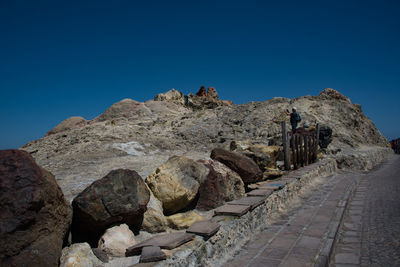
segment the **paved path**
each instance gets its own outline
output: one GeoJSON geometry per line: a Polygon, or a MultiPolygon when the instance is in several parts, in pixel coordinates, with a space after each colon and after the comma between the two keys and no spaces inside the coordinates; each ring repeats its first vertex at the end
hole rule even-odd
{"type": "Polygon", "coordinates": [[[339,233],[338,243],[337,241],[330,265],[332,266],[400,266],[400,156],[394,155],[387,160],[377,168],[366,175],[362,177],[353,196],[349,201],[339,233]]]}
{"type": "MultiPolygon", "coordinates": [[[[282,214],[277,222],[267,227],[253,239],[248,242],[234,258],[224,265],[228,267],[239,266],[288,266],[292,267],[299,266],[314,266],[315,259],[324,246],[331,227],[331,223],[336,216],[336,210],[343,205],[342,199],[347,199],[351,188],[355,185],[354,173],[346,173],[325,178],[317,185],[306,193],[300,196],[301,201],[282,214]]],[[[336,220],[338,225],[340,220],[336,220]]]]}

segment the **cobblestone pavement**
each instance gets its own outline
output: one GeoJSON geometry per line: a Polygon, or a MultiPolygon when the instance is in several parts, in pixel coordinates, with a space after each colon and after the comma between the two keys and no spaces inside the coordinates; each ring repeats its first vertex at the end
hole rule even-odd
{"type": "Polygon", "coordinates": [[[358,185],[352,197],[349,202],[341,225],[337,242],[331,258],[330,266],[400,266],[400,156],[394,155],[367,174],[362,176],[358,185]]]}
{"type": "Polygon", "coordinates": [[[310,186],[307,192],[301,193],[297,201],[292,203],[288,209],[282,212],[277,220],[271,225],[269,225],[246,244],[234,258],[227,262],[224,266],[234,267],[235,266],[287,266],[291,267],[300,266],[313,266],[316,261],[316,257],[322,249],[332,227],[331,223],[337,215],[337,209],[341,208],[343,215],[343,199],[347,199],[351,188],[353,188],[357,179],[354,177],[359,177],[359,173],[349,172],[335,175],[330,177],[321,178],[320,182],[310,186]]]}

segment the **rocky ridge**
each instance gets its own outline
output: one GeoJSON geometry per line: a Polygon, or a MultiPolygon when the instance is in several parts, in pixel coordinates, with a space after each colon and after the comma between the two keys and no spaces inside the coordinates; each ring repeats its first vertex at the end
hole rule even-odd
{"type": "Polygon", "coordinates": [[[366,146],[387,146],[387,141],[369,118],[364,115],[360,105],[351,103],[349,99],[332,89],[326,89],[318,96],[304,96],[292,99],[277,97],[267,101],[234,105],[229,101],[220,100],[215,88],[209,88],[207,94],[203,88],[196,94],[184,95],[175,89],[142,103],[129,99],[115,103],[102,114],[89,122],[82,119],[67,119],[41,139],[33,141],[21,147],[35,158],[37,163],[54,174],[67,199],[71,200],[91,183],[103,177],[112,170],[122,168],[136,170],[144,179],[173,155],[183,156],[195,160],[208,158],[213,148],[229,148],[232,141],[250,141],[254,144],[281,145],[281,130],[280,121],[288,119],[284,111],[295,105],[303,120],[300,126],[317,124],[328,125],[333,131],[333,140],[327,149],[326,153],[336,153],[342,149],[366,146]]]}

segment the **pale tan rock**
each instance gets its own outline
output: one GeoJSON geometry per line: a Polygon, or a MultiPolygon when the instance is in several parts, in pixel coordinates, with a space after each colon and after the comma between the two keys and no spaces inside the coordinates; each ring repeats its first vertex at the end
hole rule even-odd
{"type": "Polygon", "coordinates": [[[164,213],[171,214],[184,208],[190,204],[194,199],[198,191],[200,185],[206,178],[209,171],[207,167],[190,159],[183,157],[173,156],[146,178],[146,182],[157,199],[161,201],[163,205],[164,213]]]}
{"type": "Polygon", "coordinates": [[[184,104],[184,102],[183,93],[180,92],[174,89],[172,89],[168,91],[169,92],[159,94],[154,97],[154,101],[176,101],[180,103],[184,104]]]}
{"type": "Polygon", "coordinates": [[[88,243],[75,243],[69,247],[65,247],[62,251],[62,255],[60,261],[60,267],[84,267],[105,266],[93,253],[91,248],[88,243]]]}
{"type": "Polygon", "coordinates": [[[205,218],[196,212],[194,211],[191,211],[183,213],[178,213],[167,217],[170,229],[171,228],[180,230],[181,229],[185,229],[191,226],[194,222],[199,221],[205,220],[205,218]]]}
{"type": "Polygon", "coordinates": [[[111,256],[116,257],[125,257],[125,252],[127,248],[132,246],[136,244],[135,237],[133,233],[126,224],[123,224],[107,229],[104,235],[100,239],[98,243],[98,247],[111,256]]]}
{"type": "Polygon", "coordinates": [[[144,214],[144,219],[142,225],[142,229],[150,233],[159,232],[165,231],[168,226],[168,223],[166,218],[163,213],[162,203],[157,199],[149,188],[150,194],[150,200],[147,205],[147,209],[145,213],[144,214]]]}
{"type": "Polygon", "coordinates": [[[265,180],[279,177],[287,173],[284,171],[282,171],[276,168],[268,168],[264,171],[263,175],[263,179],[265,180]]]}
{"type": "Polygon", "coordinates": [[[247,148],[247,150],[252,152],[255,153],[264,154],[268,155],[269,159],[269,161],[267,165],[266,164],[266,168],[276,168],[276,162],[279,156],[280,146],[271,146],[256,144],[257,145],[252,145],[247,148]]]}

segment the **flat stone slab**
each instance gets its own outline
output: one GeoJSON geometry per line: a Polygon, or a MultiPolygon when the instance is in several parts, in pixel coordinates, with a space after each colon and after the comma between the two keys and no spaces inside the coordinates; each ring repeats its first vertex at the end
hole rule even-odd
{"type": "Polygon", "coordinates": [[[186,232],[195,234],[203,236],[208,238],[209,237],[210,237],[216,233],[217,233],[220,227],[220,226],[218,223],[207,220],[203,221],[199,221],[192,224],[186,231],[186,232]]]}
{"type": "Polygon", "coordinates": [[[214,210],[215,214],[216,215],[220,215],[237,216],[241,216],[248,212],[250,210],[250,206],[243,205],[239,205],[227,204],[222,206],[221,206],[214,210]]]}
{"type": "Polygon", "coordinates": [[[148,247],[143,247],[141,254],[140,261],[139,260],[140,263],[151,262],[159,261],[167,259],[165,254],[161,249],[160,247],[150,246],[148,247]]]}
{"type": "Polygon", "coordinates": [[[247,196],[262,196],[267,197],[273,193],[273,190],[267,189],[255,189],[257,190],[253,190],[248,193],[247,192],[247,196]]]}
{"type": "Polygon", "coordinates": [[[279,186],[275,186],[265,185],[261,185],[263,186],[259,186],[258,189],[265,190],[272,190],[274,191],[279,190],[282,188],[279,186]]]}
{"type": "Polygon", "coordinates": [[[241,205],[250,206],[250,208],[251,210],[264,203],[264,202],[266,198],[265,196],[248,196],[250,197],[245,197],[232,201],[226,203],[229,205],[241,205]]]}
{"type": "Polygon", "coordinates": [[[139,255],[144,247],[151,247],[149,246],[159,247],[163,249],[173,249],[187,242],[192,240],[196,235],[184,232],[176,232],[174,233],[164,234],[153,237],[140,243],[128,248],[125,253],[127,257],[128,256],[139,255]]]}

